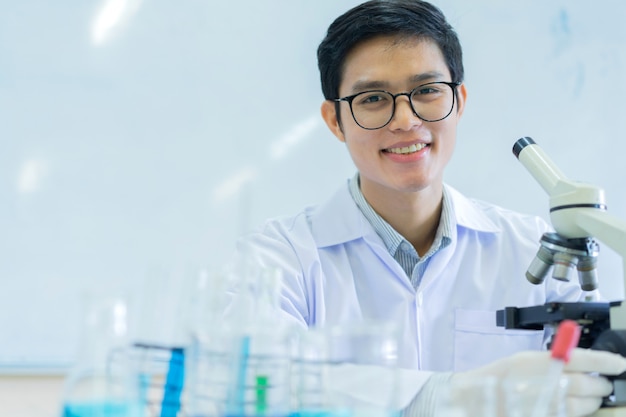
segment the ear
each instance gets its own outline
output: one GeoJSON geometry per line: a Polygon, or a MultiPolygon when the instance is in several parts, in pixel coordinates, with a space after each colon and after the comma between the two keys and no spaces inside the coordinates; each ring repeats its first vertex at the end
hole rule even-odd
{"type": "Polygon", "coordinates": [[[325,100],[321,106],[321,114],[326,124],[331,131],[341,142],[345,142],[345,138],[342,129],[341,125],[338,120],[336,112],[336,107],[335,102],[329,100],[325,100]]]}
{"type": "Polygon", "coordinates": [[[464,83],[457,87],[457,111],[458,117],[462,116],[464,110],[467,97],[467,92],[465,84],[464,83]]]}

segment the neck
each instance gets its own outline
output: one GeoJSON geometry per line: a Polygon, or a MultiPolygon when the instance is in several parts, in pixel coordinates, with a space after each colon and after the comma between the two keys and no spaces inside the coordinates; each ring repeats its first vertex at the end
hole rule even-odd
{"type": "Polygon", "coordinates": [[[413,245],[419,255],[423,256],[430,248],[435,238],[441,215],[443,194],[442,185],[436,187],[432,186],[418,191],[402,192],[386,189],[378,189],[362,182],[361,189],[364,197],[376,212],[399,233],[413,245]]]}

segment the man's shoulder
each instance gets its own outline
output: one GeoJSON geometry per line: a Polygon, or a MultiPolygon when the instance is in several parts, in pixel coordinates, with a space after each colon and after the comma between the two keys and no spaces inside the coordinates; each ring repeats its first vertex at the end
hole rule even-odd
{"type": "Polygon", "coordinates": [[[459,191],[447,185],[447,192],[451,199],[457,221],[459,225],[471,227],[477,225],[492,224],[495,228],[505,232],[513,230],[519,232],[526,230],[534,232],[542,232],[549,231],[551,228],[547,221],[540,216],[511,209],[495,203],[480,199],[466,196],[459,191]]]}
{"type": "Polygon", "coordinates": [[[352,224],[357,208],[349,193],[347,185],[343,184],[324,202],[306,206],[294,214],[278,216],[266,219],[254,232],[263,234],[291,238],[297,236],[302,239],[308,237],[317,241],[329,239],[334,240],[341,231],[354,229],[352,224]]]}

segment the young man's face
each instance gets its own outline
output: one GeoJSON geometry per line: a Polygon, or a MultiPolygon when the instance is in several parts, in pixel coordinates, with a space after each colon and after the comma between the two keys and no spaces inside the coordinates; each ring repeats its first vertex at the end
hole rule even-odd
{"type": "MultiPolygon", "coordinates": [[[[360,173],[361,187],[366,197],[376,193],[383,195],[392,190],[403,192],[412,192],[430,189],[439,194],[443,180],[444,169],[452,155],[455,144],[458,122],[463,110],[466,96],[465,87],[460,85],[452,112],[446,119],[435,122],[424,122],[412,113],[407,96],[397,96],[395,114],[389,124],[377,130],[367,130],[357,125],[351,114],[349,103],[340,102],[340,125],[337,121],[334,102],[325,101],[322,107],[322,114],[329,127],[338,138],[346,144],[353,160],[360,173]]],[[[424,83],[439,81],[452,81],[451,76],[439,47],[434,42],[414,39],[399,40],[395,38],[383,36],[366,41],[356,46],[346,57],[342,82],[339,89],[340,98],[367,90],[380,89],[394,93],[407,92],[424,83]]]]}

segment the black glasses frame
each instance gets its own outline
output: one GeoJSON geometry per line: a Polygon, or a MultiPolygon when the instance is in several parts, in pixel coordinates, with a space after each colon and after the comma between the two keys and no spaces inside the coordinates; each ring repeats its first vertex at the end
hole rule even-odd
{"type": "Polygon", "coordinates": [[[396,98],[400,96],[407,96],[409,100],[409,103],[414,115],[423,121],[428,122],[437,122],[445,119],[452,113],[456,100],[456,88],[463,83],[457,82],[452,82],[439,81],[435,82],[430,82],[418,86],[409,92],[403,92],[395,94],[385,90],[370,90],[364,91],[348,96],[335,99],[332,100],[337,103],[344,102],[348,102],[352,116],[356,124],[362,128],[368,130],[375,130],[380,129],[388,125],[394,117],[396,108],[396,98]],[[388,94],[393,97],[393,105],[391,114],[388,120],[383,125],[374,128],[362,126],[356,119],[352,106],[353,101],[357,96],[368,93],[372,93],[373,92],[379,92],[388,94]],[[444,116],[440,118],[432,120],[427,119],[419,115],[414,108],[411,97],[418,89],[435,84],[444,84],[448,86],[452,89],[453,95],[452,105],[449,112],[444,116]]]}

